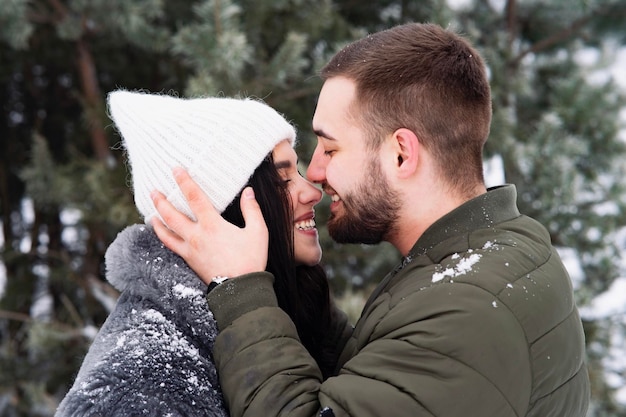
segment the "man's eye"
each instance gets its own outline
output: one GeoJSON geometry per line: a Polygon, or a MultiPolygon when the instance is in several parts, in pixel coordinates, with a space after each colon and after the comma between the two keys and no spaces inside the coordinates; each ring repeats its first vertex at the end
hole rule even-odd
{"type": "Polygon", "coordinates": [[[332,154],[336,151],[334,150],[325,150],[324,153],[324,155],[328,156],[332,156],[332,154]]]}

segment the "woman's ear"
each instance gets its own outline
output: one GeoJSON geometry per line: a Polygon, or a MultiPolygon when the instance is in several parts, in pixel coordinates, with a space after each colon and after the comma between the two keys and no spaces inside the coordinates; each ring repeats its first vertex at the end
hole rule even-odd
{"type": "Polygon", "coordinates": [[[415,133],[408,129],[404,128],[400,128],[393,133],[392,138],[395,155],[397,160],[396,165],[397,174],[399,178],[408,178],[416,171],[419,159],[420,143],[415,133]]]}

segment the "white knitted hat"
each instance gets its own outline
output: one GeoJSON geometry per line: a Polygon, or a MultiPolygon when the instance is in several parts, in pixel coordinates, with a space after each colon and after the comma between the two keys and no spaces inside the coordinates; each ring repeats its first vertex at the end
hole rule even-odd
{"type": "Polygon", "coordinates": [[[217,98],[204,98],[186,99],[169,96],[119,90],[108,94],[108,106],[110,115],[123,139],[123,144],[128,153],[136,206],[146,222],[158,214],[149,195],[152,191],[157,190],[164,194],[177,210],[196,220],[173,177],[172,169],[178,166],[185,168],[206,194],[219,212],[224,211],[246,184],[254,171],[279,142],[286,139],[293,145],[295,141],[295,131],[292,125],[271,107],[259,101],[251,99],[217,98]]]}

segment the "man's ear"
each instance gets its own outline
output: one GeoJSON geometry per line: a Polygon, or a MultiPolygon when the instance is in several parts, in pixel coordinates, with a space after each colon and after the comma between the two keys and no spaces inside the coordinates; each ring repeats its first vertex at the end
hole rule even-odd
{"type": "Polygon", "coordinates": [[[404,128],[400,128],[393,133],[392,138],[396,159],[397,157],[396,168],[397,174],[399,178],[408,178],[414,173],[417,168],[419,159],[420,143],[415,133],[408,129],[404,128]]]}

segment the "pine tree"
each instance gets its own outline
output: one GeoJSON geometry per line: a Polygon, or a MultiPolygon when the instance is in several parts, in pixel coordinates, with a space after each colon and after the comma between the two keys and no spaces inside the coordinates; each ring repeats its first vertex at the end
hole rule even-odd
{"type": "Polygon", "coordinates": [[[102,280],[102,258],[107,245],[124,225],[138,221],[126,183],[126,174],[120,153],[112,150],[115,138],[104,110],[104,91],[112,90],[122,80],[129,88],[148,87],[145,80],[154,80],[162,89],[176,64],[172,60],[158,67],[173,24],[164,20],[164,9],[161,1],[37,1],[1,0],[0,5],[0,91],[7,114],[5,123],[0,123],[0,204],[4,243],[1,256],[8,276],[0,302],[0,415],[52,415],[59,399],[67,390],[97,327],[102,324],[117,293],[102,280]],[[134,58],[143,61],[133,72],[127,73],[127,66],[134,58]]]}

